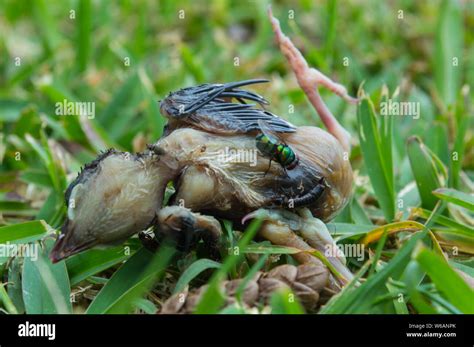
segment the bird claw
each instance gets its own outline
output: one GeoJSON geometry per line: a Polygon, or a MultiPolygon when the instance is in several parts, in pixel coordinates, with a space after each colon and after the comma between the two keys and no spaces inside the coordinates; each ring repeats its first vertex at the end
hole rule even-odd
{"type": "Polygon", "coordinates": [[[243,225],[249,220],[257,218],[265,220],[269,215],[268,212],[268,210],[263,209],[259,209],[249,213],[242,218],[241,223],[243,225]]]}
{"type": "Polygon", "coordinates": [[[157,235],[160,237],[166,237],[176,244],[177,250],[187,253],[202,239],[208,247],[210,256],[216,259],[219,257],[219,239],[222,232],[220,225],[213,217],[201,215],[183,207],[175,206],[168,206],[158,211],[157,222],[157,235]]]}
{"type": "Polygon", "coordinates": [[[256,218],[268,221],[279,221],[281,222],[284,217],[285,212],[289,212],[288,211],[282,210],[277,210],[267,209],[261,208],[250,213],[243,217],[241,223],[244,224],[248,221],[252,219],[256,219],[256,218]]]}
{"type": "MultiPolygon", "coordinates": [[[[307,208],[296,209],[296,213],[281,209],[277,210],[259,209],[248,214],[242,219],[242,224],[251,219],[258,218],[262,219],[271,224],[283,227],[287,227],[288,240],[276,235],[272,235],[271,228],[265,231],[266,238],[273,242],[280,242],[280,245],[295,247],[295,240],[289,236],[290,233],[297,232],[295,237],[300,238],[299,244],[304,245],[318,251],[323,254],[327,259],[345,279],[344,284],[353,277],[352,273],[345,267],[346,259],[331,236],[324,222],[313,216],[307,208]]],[[[282,233],[280,228],[278,232],[282,233]]]]}
{"type": "Polygon", "coordinates": [[[290,229],[295,231],[300,230],[302,226],[301,221],[299,216],[289,211],[282,209],[267,209],[261,208],[250,213],[243,217],[241,223],[245,224],[248,220],[258,218],[267,221],[282,224],[286,224],[290,229]]]}

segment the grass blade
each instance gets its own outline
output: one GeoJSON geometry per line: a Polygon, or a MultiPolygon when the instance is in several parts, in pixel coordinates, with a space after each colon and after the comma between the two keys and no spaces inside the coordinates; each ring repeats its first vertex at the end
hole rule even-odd
{"type": "Polygon", "coordinates": [[[446,201],[466,208],[470,210],[470,211],[474,211],[474,195],[465,193],[454,189],[446,188],[441,188],[434,191],[433,190],[433,194],[439,198],[446,201]]]}
{"type": "Polygon", "coordinates": [[[128,259],[135,251],[135,249],[131,250],[127,255],[123,246],[107,249],[101,250],[95,248],[73,256],[67,259],[66,263],[71,283],[72,286],[87,278],[107,269],[128,259]]]}
{"type": "Polygon", "coordinates": [[[407,151],[413,174],[416,181],[423,207],[432,210],[439,199],[431,193],[436,189],[444,186],[446,177],[445,173],[440,168],[439,160],[435,156],[423,143],[419,137],[413,136],[408,139],[407,146],[407,151]]]}
{"type": "Polygon", "coordinates": [[[43,221],[31,221],[23,223],[0,227],[0,245],[7,242],[14,243],[25,243],[37,240],[45,236],[50,229],[49,225],[43,221]]]}
{"type": "Polygon", "coordinates": [[[24,263],[22,277],[22,283],[23,297],[26,313],[33,314],[72,313],[72,308],[70,298],[70,284],[64,260],[53,265],[47,256],[53,245],[53,240],[46,240],[45,247],[40,248],[38,244],[30,244],[31,255],[35,253],[33,247],[38,249],[38,258],[26,257],[24,263]]]}
{"type": "Polygon", "coordinates": [[[431,279],[436,286],[451,303],[464,313],[474,313],[474,291],[449,265],[444,259],[425,247],[421,246],[414,254],[414,259],[416,260],[431,279]]]}
{"type": "Polygon", "coordinates": [[[436,86],[441,98],[446,106],[453,103],[456,99],[457,94],[460,88],[462,68],[461,66],[463,58],[463,40],[464,34],[462,10],[460,1],[456,0],[443,0],[439,12],[435,45],[434,60],[434,74],[436,86]]]}
{"type": "Polygon", "coordinates": [[[193,263],[183,272],[178,281],[174,289],[173,294],[183,291],[186,286],[196,277],[205,270],[215,268],[213,269],[220,268],[221,264],[212,260],[208,259],[199,259],[193,263]]]}
{"type": "Polygon", "coordinates": [[[17,314],[18,312],[17,308],[15,306],[12,301],[12,300],[5,289],[5,285],[4,284],[0,282],[0,304],[2,304],[6,311],[11,314],[17,314]]]}
{"type": "Polygon", "coordinates": [[[389,224],[382,226],[376,228],[367,233],[366,235],[361,241],[362,244],[367,245],[380,239],[383,235],[386,230],[388,235],[399,232],[404,231],[418,231],[424,229],[424,225],[414,221],[403,221],[389,224]]]}
{"type": "MultiPolygon", "coordinates": [[[[358,124],[359,139],[365,163],[371,163],[366,168],[376,196],[387,221],[392,221],[395,216],[395,197],[393,177],[393,173],[390,172],[393,165],[391,162],[391,147],[384,140],[383,143],[377,126],[377,122],[373,104],[367,96],[364,96],[358,106],[357,114],[358,124]]],[[[387,120],[384,127],[390,128],[387,120]]]]}
{"type": "Polygon", "coordinates": [[[344,296],[338,295],[334,296],[330,301],[327,308],[322,309],[321,313],[367,313],[373,310],[373,303],[376,299],[378,295],[384,294],[387,290],[386,283],[389,278],[396,279],[401,276],[410,260],[410,255],[418,242],[428,234],[426,230],[414,234],[408,242],[401,248],[390,262],[386,264],[384,268],[374,275],[366,280],[361,286],[350,291],[345,292],[344,296]]]}
{"type": "Polygon", "coordinates": [[[288,289],[280,290],[273,293],[271,298],[270,305],[272,309],[272,314],[304,314],[305,312],[303,308],[299,302],[294,294],[288,289]]]}
{"type": "Polygon", "coordinates": [[[227,275],[227,274],[238,261],[243,257],[244,253],[243,251],[250,241],[254,238],[262,223],[262,221],[258,219],[254,219],[249,226],[237,245],[237,249],[241,250],[237,254],[233,253],[225,259],[220,269],[216,271],[209,282],[209,287],[203,295],[201,300],[197,306],[195,313],[201,314],[212,313],[217,313],[224,302],[225,299],[220,289],[220,283],[227,275]]]}
{"type": "Polygon", "coordinates": [[[469,100],[469,88],[463,88],[462,93],[456,105],[454,117],[455,123],[455,134],[454,143],[452,151],[451,166],[450,183],[455,189],[459,189],[460,183],[460,177],[466,144],[465,139],[466,134],[469,127],[470,114],[472,114],[472,101],[469,100]]]}
{"type": "Polygon", "coordinates": [[[83,71],[86,70],[90,55],[91,45],[92,23],[92,6],[90,0],[79,0],[79,6],[77,16],[78,27],[77,36],[77,60],[79,67],[79,71],[83,71]]]}
{"type": "Polygon", "coordinates": [[[116,313],[128,313],[134,300],[141,296],[146,288],[150,286],[158,274],[163,271],[171,256],[171,252],[168,252],[167,246],[162,248],[166,251],[160,250],[155,256],[143,247],[127,260],[127,262],[117,270],[95,298],[88,308],[86,313],[91,314],[116,313]]]}
{"type": "Polygon", "coordinates": [[[243,252],[245,253],[262,254],[294,254],[302,252],[302,250],[292,247],[274,245],[270,244],[259,243],[257,244],[253,244],[246,246],[243,252]]]}
{"type": "MultiPolygon", "coordinates": [[[[438,224],[448,227],[449,229],[438,230],[435,232],[454,234],[471,238],[474,237],[474,229],[466,225],[459,223],[452,219],[442,215],[438,215],[434,221],[438,224]]],[[[413,216],[417,216],[427,220],[432,212],[424,209],[416,208],[412,210],[413,216]]]]}

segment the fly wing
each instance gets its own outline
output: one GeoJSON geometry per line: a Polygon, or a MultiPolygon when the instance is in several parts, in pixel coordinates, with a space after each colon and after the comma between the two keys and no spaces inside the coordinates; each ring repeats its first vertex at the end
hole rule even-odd
{"type": "Polygon", "coordinates": [[[261,120],[258,120],[259,130],[260,131],[265,135],[270,138],[275,142],[281,143],[285,143],[284,139],[275,131],[273,126],[269,123],[267,121],[263,120],[259,119],[261,120]]]}
{"type": "Polygon", "coordinates": [[[219,133],[245,133],[260,129],[258,121],[262,120],[269,124],[270,129],[276,132],[294,132],[296,128],[288,122],[254,104],[248,104],[247,101],[253,101],[261,105],[269,104],[264,98],[255,93],[241,89],[238,87],[269,81],[258,79],[221,84],[204,84],[199,86],[187,88],[170,94],[161,104],[161,113],[171,119],[190,124],[208,131],[219,133]],[[235,98],[238,102],[231,102],[235,98]]]}

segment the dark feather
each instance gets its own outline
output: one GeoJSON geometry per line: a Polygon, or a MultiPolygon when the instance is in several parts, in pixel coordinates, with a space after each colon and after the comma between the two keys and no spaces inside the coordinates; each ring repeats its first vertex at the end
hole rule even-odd
{"type": "Polygon", "coordinates": [[[221,84],[205,84],[193,87],[185,88],[169,94],[161,104],[161,110],[164,115],[179,121],[187,123],[206,130],[221,133],[243,133],[259,129],[258,120],[263,120],[267,122],[272,130],[278,132],[294,132],[295,128],[292,124],[261,108],[258,108],[256,104],[246,103],[246,101],[253,101],[261,105],[269,104],[263,97],[255,93],[237,88],[244,86],[269,81],[260,79],[221,84]],[[229,102],[233,98],[239,102],[229,102]]]}

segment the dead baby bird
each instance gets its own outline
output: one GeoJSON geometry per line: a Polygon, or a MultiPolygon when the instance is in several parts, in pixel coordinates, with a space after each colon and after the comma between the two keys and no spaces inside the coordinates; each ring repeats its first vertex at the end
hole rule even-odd
{"type": "MultiPolygon", "coordinates": [[[[276,244],[291,246],[304,250],[317,248],[319,242],[335,242],[313,234],[320,233],[320,226],[312,226],[311,232],[305,229],[312,218],[324,221],[332,219],[344,206],[351,195],[352,172],[348,157],[350,146],[349,136],[326,107],[317,90],[318,84],[322,84],[348,101],[353,102],[343,87],[335,83],[315,69],[309,68],[301,54],[281,31],[277,21],[270,16],[278,43],[294,72],[299,83],[328,129],[329,133],[317,127],[296,127],[261,107],[269,104],[264,98],[240,87],[265,81],[253,80],[220,84],[207,84],[183,89],[170,94],[160,105],[161,113],[169,119],[165,135],[143,153],[134,155],[111,150],[102,155],[84,169],[66,192],[67,218],[50,257],[55,262],[94,246],[118,243],[155,223],[157,231],[173,234],[192,233],[199,229],[199,235],[211,243],[216,241],[221,234],[220,225],[214,217],[221,217],[235,221],[238,226],[244,216],[254,216],[253,212],[263,208],[266,222],[259,234],[276,244]],[[272,147],[274,156],[257,148],[258,137],[262,133],[262,121],[298,157],[297,164],[288,169],[277,154],[280,149],[272,147]],[[228,153],[251,151],[256,153],[255,165],[222,156],[228,153]],[[166,187],[171,180],[177,192],[170,198],[169,207],[163,207],[163,198],[166,187]],[[289,218],[284,214],[285,209],[295,217],[289,218]]],[[[336,281],[340,284],[346,283],[351,276],[342,259],[334,259],[336,266],[345,277],[336,281]]],[[[311,262],[321,264],[319,260],[307,253],[294,255],[300,263],[311,262]]]]}
{"type": "Polygon", "coordinates": [[[141,230],[145,229],[160,207],[164,192],[163,186],[171,179],[174,170],[172,161],[167,161],[165,156],[158,157],[151,160],[143,155],[133,155],[111,149],[103,153],[92,162],[85,166],[74,181],[70,184],[65,194],[65,202],[68,207],[66,219],[59,236],[50,255],[51,260],[55,262],[77,253],[95,246],[117,244],[127,239],[133,234],[132,230],[141,230]],[[150,200],[150,196],[154,196],[154,200],[150,200]]]}
{"type": "Polygon", "coordinates": [[[236,135],[219,135],[192,128],[180,128],[159,140],[148,152],[136,155],[114,151],[108,151],[91,164],[86,166],[67,191],[68,217],[51,259],[58,260],[94,245],[118,242],[145,228],[162,208],[162,198],[168,182],[173,181],[177,191],[170,203],[183,205],[194,211],[226,218],[238,222],[247,214],[262,207],[273,207],[278,200],[281,204],[281,196],[289,196],[297,207],[321,180],[324,176],[324,194],[314,201],[309,199],[308,207],[321,219],[328,220],[346,203],[350,188],[351,172],[347,161],[342,160],[343,153],[332,147],[338,145],[336,140],[317,127],[300,127],[284,139],[298,154],[301,163],[286,176],[282,174],[282,168],[275,163],[266,175],[269,159],[264,155],[257,155],[256,166],[246,163],[222,160],[221,152],[226,148],[241,151],[256,151],[255,137],[246,134],[236,135]],[[315,147],[323,150],[316,154],[315,147]]]}

